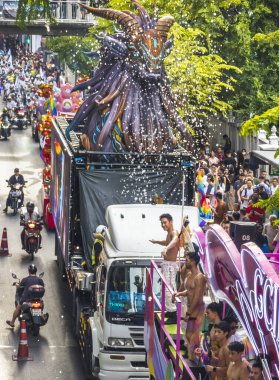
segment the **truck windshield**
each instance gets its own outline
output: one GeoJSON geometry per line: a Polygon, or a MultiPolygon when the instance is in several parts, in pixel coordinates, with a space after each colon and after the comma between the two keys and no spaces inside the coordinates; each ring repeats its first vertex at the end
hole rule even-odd
{"type": "MultiPolygon", "coordinates": [[[[124,317],[124,316],[128,318],[127,322],[136,317],[141,317],[143,324],[143,316],[145,309],[145,299],[146,277],[146,267],[140,266],[118,266],[110,268],[107,291],[107,304],[106,310],[111,321],[116,321],[118,318],[110,318],[113,316],[124,317]]],[[[156,281],[158,284],[158,294],[160,294],[160,284],[156,281]]]]}

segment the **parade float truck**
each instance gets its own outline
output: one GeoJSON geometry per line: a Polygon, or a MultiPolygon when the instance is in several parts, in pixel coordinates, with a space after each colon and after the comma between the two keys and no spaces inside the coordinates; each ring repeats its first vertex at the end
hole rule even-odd
{"type": "MultiPolygon", "coordinates": [[[[73,316],[75,323],[75,332],[79,340],[88,377],[101,379],[130,380],[149,379],[144,342],[144,320],[146,277],[146,268],[150,266],[151,260],[161,257],[162,246],[150,243],[149,239],[164,240],[167,234],[161,227],[159,216],[166,212],[173,216],[175,227],[180,230],[182,217],[188,215],[191,227],[195,229],[199,222],[198,210],[193,206],[195,169],[193,160],[186,153],[156,154],[109,153],[86,151],[81,149],[79,129],[71,133],[71,142],[66,139],[66,128],[71,121],[58,116],[53,122],[52,135],[52,170],[51,203],[54,218],[56,234],[55,250],[60,273],[68,282],[72,294],[73,316]],[[94,239],[92,235],[98,225],[106,225],[108,229],[106,234],[102,256],[97,267],[93,268],[91,264],[91,253],[94,239]],[[183,192],[185,207],[181,208],[183,192]]],[[[158,296],[162,286],[158,280],[158,296]]]]}

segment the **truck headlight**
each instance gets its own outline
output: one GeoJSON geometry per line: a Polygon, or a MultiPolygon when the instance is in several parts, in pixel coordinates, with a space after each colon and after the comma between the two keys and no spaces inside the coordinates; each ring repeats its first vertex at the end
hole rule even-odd
{"type": "Polygon", "coordinates": [[[133,344],[132,339],[128,338],[114,338],[110,337],[109,339],[108,337],[108,344],[113,347],[133,347],[133,344]]]}

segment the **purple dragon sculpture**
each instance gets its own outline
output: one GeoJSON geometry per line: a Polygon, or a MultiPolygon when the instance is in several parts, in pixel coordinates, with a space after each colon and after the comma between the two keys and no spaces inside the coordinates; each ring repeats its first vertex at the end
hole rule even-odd
{"type": "Polygon", "coordinates": [[[122,31],[116,31],[113,36],[104,35],[96,38],[103,41],[100,52],[101,60],[93,78],[76,86],[72,91],[89,89],[90,95],[81,106],[67,130],[68,139],[71,131],[75,129],[81,122],[85,123],[82,138],[82,144],[86,150],[110,152],[134,152],[149,153],[172,152],[179,146],[173,132],[179,131],[185,142],[183,146],[191,150],[192,139],[177,111],[175,105],[163,64],[164,57],[168,54],[173,42],[173,38],[167,39],[169,30],[175,19],[168,15],[157,20],[151,19],[144,7],[135,0],[131,0],[138,12],[138,16],[131,11],[121,11],[103,8],[95,8],[79,4],[96,16],[102,17],[109,20],[114,20],[122,26],[122,31]]]}

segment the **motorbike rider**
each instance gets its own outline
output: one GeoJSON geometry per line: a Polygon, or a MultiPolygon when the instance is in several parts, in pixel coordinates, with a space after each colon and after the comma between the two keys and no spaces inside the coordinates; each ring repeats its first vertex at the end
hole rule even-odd
{"type": "Polygon", "coordinates": [[[12,96],[10,94],[7,98],[6,106],[8,110],[10,118],[12,118],[13,114],[13,110],[16,106],[16,102],[12,96]]]}
{"type": "MultiPolygon", "coordinates": [[[[14,171],[14,175],[11,176],[8,182],[8,185],[14,185],[19,184],[23,186],[24,186],[25,182],[24,177],[19,173],[19,169],[15,167],[14,171]]],[[[3,209],[3,212],[7,212],[8,207],[10,204],[10,195],[9,195],[6,201],[6,208],[3,209]]],[[[21,206],[23,206],[24,198],[24,193],[22,188],[21,195],[21,206]]]]}
{"type": "Polygon", "coordinates": [[[0,117],[1,123],[5,118],[6,116],[9,120],[9,112],[7,107],[4,107],[2,111],[2,113],[0,117]]]}
{"type": "Polygon", "coordinates": [[[6,322],[10,327],[14,328],[15,326],[15,320],[20,316],[22,303],[28,300],[30,296],[29,295],[29,287],[33,285],[39,285],[44,286],[44,283],[42,279],[36,275],[37,271],[37,267],[33,264],[30,264],[28,268],[28,276],[22,279],[20,283],[15,285],[18,289],[20,287],[24,288],[18,304],[15,309],[11,320],[7,320],[6,322]]]}
{"type": "MultiPolygon", "coordinates": [[[[25,222],[29,220],[35,221],[39,221],[42,219],[37,211],[35,211],[35,207],[34,203],[30,202],[27,202],[26,207],[27,210],[25,214],[21,214],[21,226],[25,222]]],[[[25,249],[25,227],[24,227],[21,233],[22,250],[23,249],[25,249]]],[[[39,238],[39,249],[42,249],[41,244],[42,238],[40,233],[39,238]]]]}

